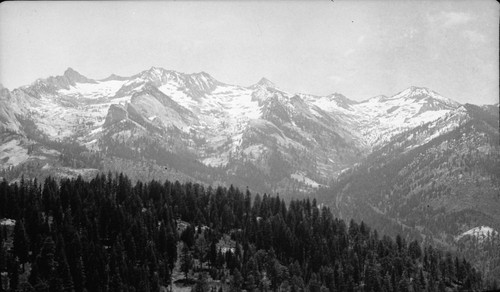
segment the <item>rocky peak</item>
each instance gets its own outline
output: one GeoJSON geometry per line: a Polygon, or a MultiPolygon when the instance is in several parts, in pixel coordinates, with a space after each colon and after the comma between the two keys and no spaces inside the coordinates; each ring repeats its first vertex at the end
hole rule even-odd
{"type": "Polygon", "coordinates": [[[417,103],[422,104],[422,111],[432,110],[453,109],[459,108],[460,104],[450,98],[444,97],[438,93],[434,91],[424,87],[412,86],[408,88],[387,99],[379,99],[380,102],[396,100],[400,100],[411,103],[417,103]]]}
{"type": "Polygon", "coordinates": [[[115,74],[111,74],[111,75],[106,78],[105,78],[99,81],[113,81],[111,80],[122,81],[127,80],[130,78],[121,76],[115,74]]]}
{"type": "Polygon", "coordinates": [[[69,81],[69,84],[73,85],[76,83],[96,83],[96,81],[90,79],[82,75],[81,74],[70,67],[64,72],[63,76],[69,81]]]}
{"type": "Polygon", "coordinates": [[[4,87],[3,86],[0,82],[0,99],[8,99],[10,95],[10,93],[8,89],[4,87]]]}
{"type": "Polygon", "coordinates": [[[438,95],[437,93],[424,87],[410,86],[410,87],[395,95],[394,97],[410,97],[425,96],[429,96],[438,95]]]}
{"type": "Polygon", "coordinates": [[[270,87],[274,88],[275,86],[275,84],[268,79],[264,77],[262,77],[259,81],[259,82],[254,85],[256,85],[260,87],[266,88],[270,87]]]}
{"type": "Polygon", "coordinates": [[[341,94],[336,92],[332,94],[327,97],[329,98],[337,103],[337,105],[338,105],[345,108],[350,108],[350,105],[356,104],[359,102],[352,100],[348,99],[348,98],[341,94]]]}

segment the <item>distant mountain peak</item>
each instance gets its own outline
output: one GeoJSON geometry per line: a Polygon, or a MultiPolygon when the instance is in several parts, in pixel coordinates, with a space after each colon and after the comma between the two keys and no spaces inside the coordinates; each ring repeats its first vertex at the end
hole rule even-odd
{"type": "Polygon", "coordinates": [[[348,99],[347,97],[342,94],[335,92],[335,93],[328,95],[327,98],[334,102],[339,106],[346,109],[351,109],[351,105],[353,105],[359,103],[359,102],[348,99]]]}
{"type": "Polygon", "coordinates": [[[198,73],[194,73],[197,74],[204,76],[208,76],[212,78],[213,78],[210,74],[204,71],[202,71],[198,73]]]}
{"type": "Polygon", "coordinates": [[[63,76],[67,78],[70,84],[75,85],[73,84],[77,82],[80,83],[95,83],[95,81],[88,78],[84,76],[72,68],[70,67],[68,67],[65,71],[63,75],[63,76]]]}
{"type": "Polygon", "coordinates": [[[83,75],[82,75],[78,72],[72,68],[70,67],[68,67],[65,71],[63,75],[64,76],[71,79],[75,78],[84,77],[83,75]]]}
{"type": "Polygon", "coordinates": [[[459,106],[459,103],[449,98],[445,97],[434,91],[424,87],[412,86],[408,88],[391,97],[390,99],[408,99],[418,101],[425,100],[428,102],[439,103],[449,107],[455,108],[459,106]]]}
{"type": "Polygon", "coordinates": [[[275,87],[275,84],[268,79],[264,77],[262,77],[256,85],[267,88],[268,87],[275,87]]]}
{"type": "Polygon", "coordinates": [[[356,104],[359,102],[350,99],[348,98],[344,95],[340,93],[335,92],[331,94],[328,97],[337,101],[340,102],[347,104],[356,104]]]}
{"type": "Polygon", "coordinates": [[[409,89],[414,91],[417,90],[424,90],[429,91],[429,89],[425,87],[415,86],[413,86],[413,85],[408,88],[409,89]]]}
{"type": "Polygon", "coordinates": [[[139,75],[144,78],[153,77],[157,77],[162,75],[166,70],[160,67],[158,67],[152,66],[151,68],[146,70],[142,71],[139,75]]]}
{"type": "Polygon", "coordinates": [[[391,99],[406,97],[416,97],[427,96],[432,97],[438,99],[446,99],[438,93],[425,87],[411,86],[393,96],[391,99]]]}
{"type": "Polygon", "coordinates": [[[121,81],[130,79],[129,77],[125,77],[114,74],[112,74],[106,78],[99,80],[102,81],[109,81],[114,80],[121,81]]]}
{"type": "Polygon", "coordinates": [[[175,71],[169,70],[159,67],[152,66],[151,68],[143,71],[131,77],[131,82],[137,83],[148,82],[153,82],[157,86],[158,86],[172,79],[176,80],[180,80],[184,74],[175,71]]]}
{"type": "Polygon", "coordinates": [[[78,73],[77,71],[70,67],[69,67],[65,70],[64,75],[78,73]]]}
{"type": "Polygon", "coordinates": [[[208,73],[204,71],[201,71],[201,72],[189,74],[189,76],[196,78],[201,78],[206,80],[210,80],[214,82],[216,81],[216,79],[208,73]]]}
{"type": "Polygon", "coordinates": [[[143,71],[144,72],[162,72],[167,70],[161,67],[155,66],[151,66],[150,68],[143,71]]]}
{"type": "Polygon", "coordinates": [[[410,87],[401,92],[408,96],[421,95],[425,94],[426,95],[437,94],[437,93],[425,87],[411,86],[410,87]]]}

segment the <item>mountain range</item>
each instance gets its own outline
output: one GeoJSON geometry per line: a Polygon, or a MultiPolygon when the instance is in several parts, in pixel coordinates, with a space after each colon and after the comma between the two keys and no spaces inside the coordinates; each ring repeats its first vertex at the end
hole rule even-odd
{"type": "Polygon", "coordinates": [[[3,143],[10,143],[9,153],[2,151],[3,167],[14,167],[36,159],[48,169],[57,168],[57,163],[44,162],[43,155],[27,155],[28,148],[41,139],[65,143],[74,142],[107,157],[127,158],[117,152],[124,146],[135,153],[133,160],[144,161],[150,144],[158,145],[158,151],[189,157],[196,170],[159,161],[147,162],[177,169],[178,173],[197,181],[212,183],[217,181],[201,172],[216,170],[216,176],[221,178],[220,183],[228,183],[224,177],[247,173],[247,168],[254,173],[253,177],[239,179],[241,183],[259,191],[307,188],[325,185],[341,171],[353,165],[398,134],[426,123],[442,119],[459,109],[461,105],[426,88],[411,87],[391,97],[378,96],[362,102],[353,101],[338,93],[325,96],[287,93],[265,78],[249,87],[225,84],[206,73],[185,74],[160,68],[153,67],[130,77],[111,76],[102,80],[90,79],[69,68],[60,76],[37,80],[33,84],[9,91],[2,87],[1,92],[0,125],[4,131],[18,136],[3,137],[3,143]],[[19,137],[29,138],[23,144],[19,137]]]}
{"type": "Polygon", "coordinates": [[[388,233],[405,231],[412,236],[446,243],[474,227],[487,226],[500,231],[500,187],[499,104],[481,106],[459,103],[427,88],[411,86],[392,96],[377,96],[360,102],[352,100],[339,93],[322,96],[287,92],[265,78],[250,86],[231,85],[219,81],[205,72],[189,74],[154,67],[129,77],[113,75],[101,80],[89,79],[69,67],[63,75],[37,80],[29,85],[9,90],[0,85],[0,176],[10,181],[31,178],[78,176],[92,177],[101,172],[124,172],[134,179],[148,179],[189,181],[214,185],[233,185],[259,192],[279,192],[283,197],[315,192],[319,202],[329,204],[340,217],[370,221],[374,227],[388,233]]]}

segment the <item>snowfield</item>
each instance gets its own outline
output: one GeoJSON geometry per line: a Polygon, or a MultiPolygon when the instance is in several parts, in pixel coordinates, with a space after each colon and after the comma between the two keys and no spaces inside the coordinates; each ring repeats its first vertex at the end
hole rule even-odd
{"type": "Polygon", "coordinates": [[[80,98],[90,99],[107,98],[114,96],[119,89],[123,86],[126,81],[111,80],[100,82],[99,80],[97,84],[91,83],[77,83],[76,86],[71,86],[69,90],[64,89],[58,90],[61,95],[80,98]]]}

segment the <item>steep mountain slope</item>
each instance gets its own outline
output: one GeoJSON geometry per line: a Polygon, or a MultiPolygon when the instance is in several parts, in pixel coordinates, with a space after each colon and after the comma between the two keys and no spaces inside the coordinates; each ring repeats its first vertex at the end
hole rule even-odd
{"type": "Polygon", "coordinates": [[[12,101],[12,97],[8,89],[3,87],[0,83],[0,129],[2,132],[10,130],[14,132],[18,132],[20,126],[15,116],[16,111],[12,108],[17,104],[12,101]]]}
{"type": "Polygon", "coordinates": [[[344,172],[333,185],[332,190],[323,192],[322,199],[335,206],[337,211],[344,217],[352,217],[371,222],[385,232],[400,232],[403,228],[415,235],[433,238],[444,243],[453,241],[452,235],[458,235],[474,227],[484,225],[500,230],[500,154],[498,124],[498,111],[492,112],[486,111],[477,106],[467,104],[432,122],[427,123],[393,137],[387,144],[371,153],[362,163],[344,172]]]}
{"type": "Polygon", "coordinates": [[[423,124],[394,136],[387,143],[373,151],[360,163],[351,168],[344,170],[331,187],[318,191],[319,202],[332,206],[341,218],[353,218],[368,222],[385,234],[403,233],[408,239],[417,239],[454,249],[469,260],[491,280],[496,279],[500,276],[500,256],[494,242],[498,243],[498,238],[484,240],[484,236],[474,230],[483,230],[486,225],[491,235],[497,234],[500,229],[500,160],[499,117],[498,106],[478,106],[466,104],[431,122],[423,124]]]}

